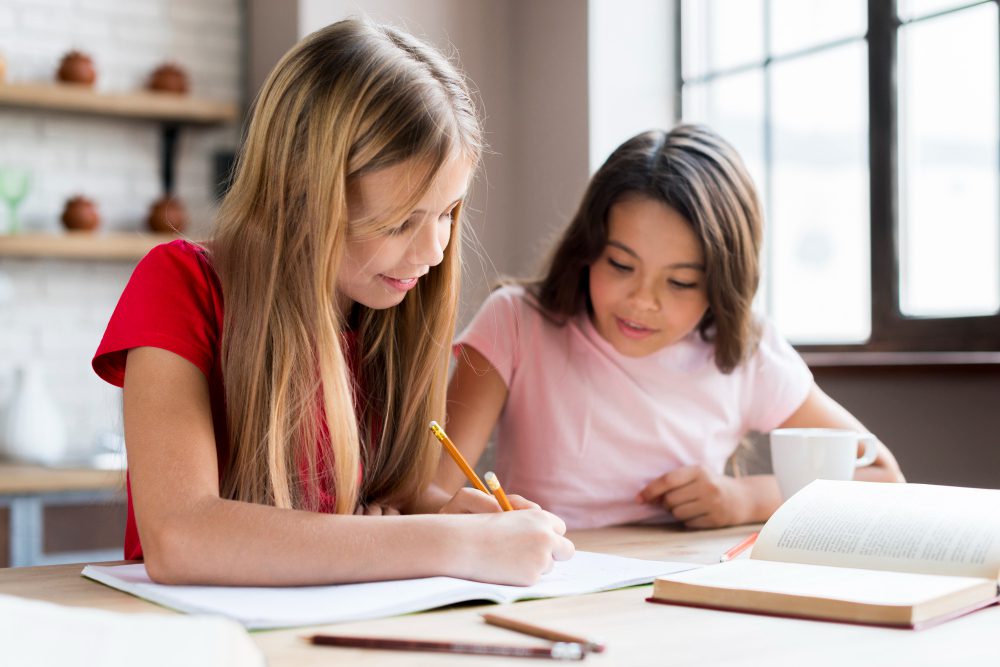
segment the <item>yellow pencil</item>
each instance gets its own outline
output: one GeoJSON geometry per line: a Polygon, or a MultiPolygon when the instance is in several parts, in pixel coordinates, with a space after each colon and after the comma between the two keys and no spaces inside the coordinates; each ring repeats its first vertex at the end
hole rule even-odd
{"type": "Polygon", "coordinates": [[[464,458],[461,453],[436,421],[431,421],[429,425],[432,432],[441,443],[452,458],[473,485],[482,492],[490,496],[490,492],[464,458]]]}
{"type": "Polygon", "coordinates": [[[487,484],[498,500],[501,507],[504,511],[512,511],[513,509],[496,475],[492,471],[485,474],[485,479],[487,484]]]}

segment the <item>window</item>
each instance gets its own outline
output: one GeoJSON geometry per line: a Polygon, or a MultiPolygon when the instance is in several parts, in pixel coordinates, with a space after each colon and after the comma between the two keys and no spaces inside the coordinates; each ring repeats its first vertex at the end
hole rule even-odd
{"type": "Polygon", "coordinates": [[[1000,70],[998,2],[994,0],[683,0],[678,3],[680,114],[684,121],[708,123],[739,149],[761,193],[767,221],[760,305],[789,339],[802,347],[885,350],[1000,350],[1000,70]]]}

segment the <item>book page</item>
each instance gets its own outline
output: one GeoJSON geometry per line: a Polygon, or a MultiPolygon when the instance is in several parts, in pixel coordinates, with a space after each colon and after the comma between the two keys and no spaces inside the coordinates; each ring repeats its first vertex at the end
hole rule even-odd
{"type": "Polygon", "coordinates": [[[762,529],[751,556],[756,559],[932,574],[997,578],[1000,574],[1000,490],[978,489],[929,485],[817,480],[784,503],[762,529]]]}
{"type": "Polygon", "coordinates": [[[559,562],[533,586],[524,587],[489,584],[447,577],[441,577],[321,586],[279,587],[173,586],[157,584],[150,580],[142,564],[115,566],[86,566],[82,575],[115,588],[179,611],[222,615],[240,622],[250,629],[266,629],[335,623],[376,618],[414,612],[465,601],[480,600],[511,602],[522,599],[575,595],[651,582],[656,576],[697,567],[693,564],[644,560],[578,551],[570,561],[559,562]]]}

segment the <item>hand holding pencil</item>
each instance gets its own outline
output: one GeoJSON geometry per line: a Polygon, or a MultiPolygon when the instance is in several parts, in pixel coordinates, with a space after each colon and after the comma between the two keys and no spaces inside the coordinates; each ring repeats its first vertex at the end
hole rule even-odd
{"type": "Polygon", "coordinates": [[[486,484],[482,481],[444,430],[436,421],[432,421],[429,428],[442,445],[444,449],[478,492],[466,487],[459,490],[441,511],[445,513],[476,513],[496,511],[497,504],[502,511],[530,509],[539,509],[539,505],[514,494],[507,496],[495,473],[489,472],[485,474],[486,484]]]}
{"type": "Polygon", "coordinates": [[[484,568],[490,573],[487,580],[514,585],[531,585],[553,566],[553,561],[570,559],[576,550],[573,543],[564,537],[566,527],[562,520],[518,496],[507,496],[494,473],[486,473],[487,482],[493,490],[494,498],[458,449],[437,422],[432,421],[429,428],[475,488],[460,489],[442,511],[448,512],[448,506],[461,496],[489,502],[472,512],[480,514],[475,520],[482,521],[481,538],[472,542],[473,551],[482,549],[481,553],[469,561],[470,572],[456,575],[468,578],[482,579],[484,568]],[[516,504],[529,511],[512,512],[516,504]],[[493,514],[499,506],[504,516],[493,514]]]}

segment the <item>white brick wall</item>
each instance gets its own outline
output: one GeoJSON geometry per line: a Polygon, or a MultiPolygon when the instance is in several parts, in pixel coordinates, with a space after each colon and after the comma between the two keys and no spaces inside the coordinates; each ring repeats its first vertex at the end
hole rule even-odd
{"type": "MultiPolygon", "coordinates": [[[[93,57],[98,73],[97,89],[106,92],[127,91],[142,87],[153,68],[169,59],[188,71],[193,96],[239,102],[243,86],[243,22],[241,0],[0,0],[0,50],[6,62],[8,82],[52,81],[62,55],[75,47],[93,57]]],[[[41,360],[49,391],[64,414],[75,452],[83,456],[107,433],[121,431],[120,392],[99,380],[90,369],[90,360],[119,295],[133,268],[129,262],[24,260],[0,257],[0,422],[9,399],[14,367],[28,359],[41,360]]],[[[160,126],[150,122],[0,108],[0,165],[26,165],[33,173],[32,189],[19,214],[26,230],[56,230],[65,200],[81,193],[97,201],[104,230],[142,229],[150,205],[160,193],[160,126]]],[[[235,147],[239,128],[188,128],[181,130],[175,173],[175,193],[183,199],[192,218],[192,236],[206,233],[215,210],[212,157],[217,150],[235,147]]],[[[0,231],[5,230],[6,216],[0,210],[0,231]]]]}

